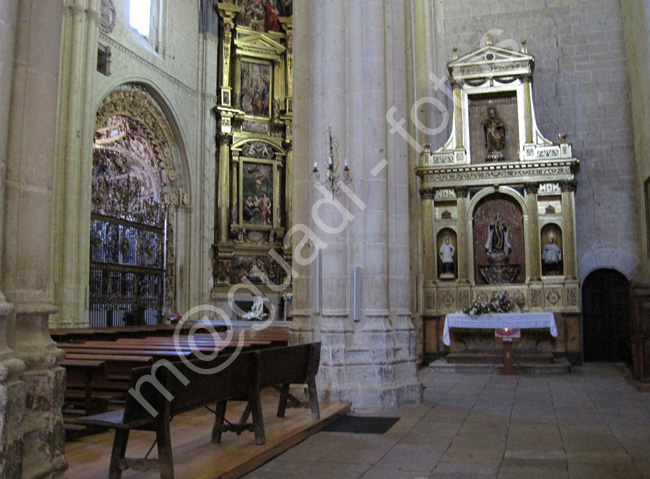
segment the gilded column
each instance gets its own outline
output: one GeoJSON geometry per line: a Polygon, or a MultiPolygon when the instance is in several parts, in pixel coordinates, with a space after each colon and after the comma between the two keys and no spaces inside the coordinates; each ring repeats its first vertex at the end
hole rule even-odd
{"type": "Polygon", "coordinates": [[[528,212],[528,225],[529,243],[531,251],[527,256],[530,258],[530,268],[528,275],[531,281],[541,281],[541,251],[539,225],[539,216],[537,208],[537,193],[540,186],[536,183],[530,183],[525,185],[525,190],[526,194],[525,199],[528,212]]]}
{"type": "Polygon", "coordinates": [[[564,273],[567,280],[576,280],[578,277],[576,244],[575,221],[575,197],[576,183],[572,181],[560,182],[562,203],[563,223],[562,228],[564,273]]]}
{"type": "Polygon", "coordinates": [[[461,186],[455,188],[455,192],[457,199],[458,221],[457,226],[458,230],[457,235],[457,249],[459,253],[457,256],[458,266],[458,279],[460,283],[469,283],[472,276],[469,267],[471,263],[469,259],[473,253],[473,248],[468,239],[468,229],[469,223],[468,218],[469,198],[468,200],[469,191],[468,187],[461,186]]]}
{"type": "Polygon", "coordinates": [[[435,203],[435,189],[424,187],[420,189],[420,195],[422,203],[422,217],[424,245],[423,252],[423,271],[425,284],[436,280],[440,272],[437,271],[437,245],[434,233],[435,203]]]}
{"type": "Polygon", "coordinates": [[[456,149],[460,149],[464,148],[463,126],[462,121],[463,116],[462,113],[462,93],[460,85],[455,82],[453,86],[454,110],[454,130],[456,142],[455,147],[456,149]]]}
{"type": "Polygon", "coordinates": [[[223,22],[221,48],[222,68],[220,82],[220,105],[227,107],[232,106],[231,64],[231,59],[232,39],[234,24],[234,20],[237,14],[241,11],[241,7],[230,3],[220,3],[216,5],[223,22]]]}
{"type": "Polygon", "coordinates": [[[217,200],[218,208],[218,243],[222,244],[227,242],[228,238],[230,214],[230,186],[231,182],[230,173],[230,136],[222,131],[219,143],[219,164],[217,176],[218,178],[218,196],[217,200]]]}

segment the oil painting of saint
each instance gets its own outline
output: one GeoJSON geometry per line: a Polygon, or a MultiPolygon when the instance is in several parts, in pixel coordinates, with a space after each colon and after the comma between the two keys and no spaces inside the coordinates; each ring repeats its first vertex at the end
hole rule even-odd
{"type": "Polygon", "coordinates": [[[243,164],[242,177],[242,218],[244,223],[258,225],[273,225],[273,195],[272,188],[273,182],[272,175],[272,165],[247,162],[243,164]]]}
{"type": "Polygon", "coordinates": [[[257,63],[243,61],[241,69],[241,107],[247,115],[262,117],[269,117],[270,113],[271,89],[271,67],[269,64],[257,63]]]}

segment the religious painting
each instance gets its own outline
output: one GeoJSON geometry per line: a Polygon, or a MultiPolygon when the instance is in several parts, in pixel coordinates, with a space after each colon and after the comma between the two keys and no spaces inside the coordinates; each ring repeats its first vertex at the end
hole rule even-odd
{"type": "Polygon", "coordinates": [[[472,163],[501,162],[519,161],[519,138],[517,100],[515,92],[504,92],[506,93],[473,95],[469,97],[470,150],[472,163]]]}
{"type": "Polygon", "coordinates": [[[279,20],[280,16],[292,16],[292,0],[239,0],[235,3],[243,8],[238,15],[236,21],[238,26],[248,27],[257,32],[280,32],[281,28],[279,20]]]}
{"type": "Polygon", "coordinates": [[[271,63],[266,62],[241,61],[241,107],[247,115],[259,117],[269,118],[270,116],[272,73],[271,63]]]}
{"type": "Polygon", "coordinates": [[[254,225],[269,226],[273,226],[273,168],[271,164],[247,161],[241,162],[241,176],[242,180],[241,185],[241,213],[242,223],[254,225]]]}

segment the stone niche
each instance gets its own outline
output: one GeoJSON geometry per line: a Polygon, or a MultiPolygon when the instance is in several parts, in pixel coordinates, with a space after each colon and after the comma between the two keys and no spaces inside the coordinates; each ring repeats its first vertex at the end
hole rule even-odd
{"type": "Polygon", "coordinates": [[[474,299],[488,299],[494,291],[506,290],[525,310],[554,312],[559,329],[563,324],[566,331],[555,339],[536,331],[523,331],[516,348],[574,357],[580,357],[580,328],[579,287],[576,262],[575,207],[574,197],[579,160],[573,157],[571,146],[561,133],[556,143],[546,139],[537,128],[532,93],[532,83],[535,61],[524,45],[517,51],[494,46],[489,40],[486,45],[463,56],[457,55],[448,65],[454,98],[452,135],[437,152],[425,147],[415,172],[419,178],[422,204],[424,277],[422,296],[425,300],[424,315],[427,353],[436,355],[457,351],[500,351],[501,346],[492,333],[473,330],[452,330],[452,349],[444,347],[440,339],[445,315],[461,310],[474,299]],[[453,268],[441,262],[444,237],[450,237],[455,248],[453,268]]]}

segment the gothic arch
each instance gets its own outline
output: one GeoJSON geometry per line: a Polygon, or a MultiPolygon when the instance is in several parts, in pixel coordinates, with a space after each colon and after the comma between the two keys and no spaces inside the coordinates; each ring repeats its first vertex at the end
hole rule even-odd
{"type": "MultiPolygon", "coordinates": [[[[93,157],[93,177],[91,235],[91,290],[97,291],[97,277],[106,279],[107,272],[93,267],[93,261],[108,261],[101,251],[108,250],[109,229],[122,232],[119,245],[113,241],[113,248],[121,250],[112,256],[118,258],[112,267],[119,268],[126,264],[131,268],[131,273],[123,275],[119,283],[127,282],[132,295],[138,297],[130,307],[132,314],[141,302],[158,316],[176,309],[176,261],[178,245],[176,238],[179,228],[177,209],[191,204],[183,167],[186,163],[180,153],[178,135],[174,135],[170,121],[160,105],[146,87],[139,85],[124,85],[110,92],[101,103],[96,112],[93,157]],[[162,275],[148,274],[146,268],[160,269],[162,275]],[[149,308],[154,297],[161,302],[154,309],[149,308]],[[139,267],[143,268],[137,273],[132,272],[139,267]],[[126,230],[132,233],[131,242],[126,230]],[[126,250],[134,257],[126,257],[126,250]]],[[[145,321],[143,312],[141,317],[135,320],[145,321]]]]}

